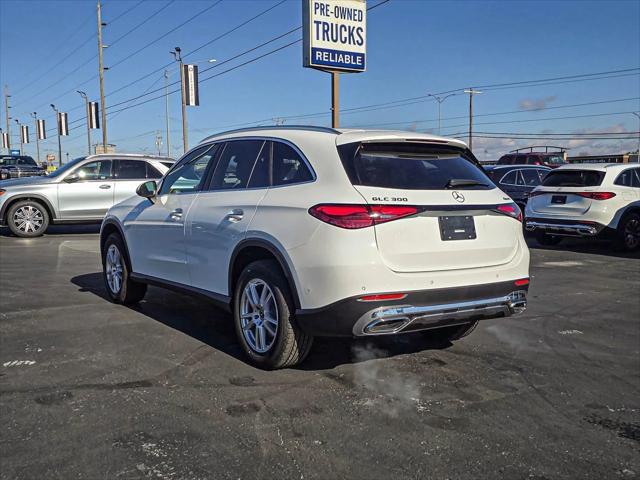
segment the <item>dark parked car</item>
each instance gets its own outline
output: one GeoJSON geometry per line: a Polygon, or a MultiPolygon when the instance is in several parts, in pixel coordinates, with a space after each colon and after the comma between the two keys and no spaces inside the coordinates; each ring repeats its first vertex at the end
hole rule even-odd
{"type": "Polygon", "coordinates": [[[520,207],[523,212],[530,193],[535,187],[541,184],[544,177],[552,169],[544,166],[530,165],[494,165],[484,167],[487,173],[493,181],[501,190],[509,195],[520,207]]]}
{"type": "Polygon", "coordinates": [[[28,156],[2,155],[4,156],[0,156],[0,180],[15,178],[46,175],[47,173],[45,169],[38,165],[32,157],[28,156]]]}
{"type": "Polygon", "coordinates": [[[565,159],[564,152],[567,150],[562,147],[542,146],[534,146],[515,150],[501,157],[496,164],[501,165],[536,165],[545,166],[551,168],[555,168],[568,163],[565,159]],[[545,149],[545,151],[534,151],[535,148],[545,149]],[[549,148],[557,149],[558,151],[549,152],[549,148]]]}

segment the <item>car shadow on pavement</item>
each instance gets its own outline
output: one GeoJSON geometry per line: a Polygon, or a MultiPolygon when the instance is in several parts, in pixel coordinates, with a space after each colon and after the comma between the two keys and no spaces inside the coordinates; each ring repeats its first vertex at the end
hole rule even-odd
{"type": "MultiPolygon", "coordinates": [[[[64,225],[50,225],[43,236],[62,235],[96,234],[100,232],[101,223],[92,223],[90,224],[64,225]]],[[[0,227],[0,237],[10,237],[14,236],[8,227],[0,227]]]]}
{"type": "MultiPolygon", "coordinates": [[[[149,287],[147,294],[141,303],[133,307],[126,307],[185,334],[245,363],[246,359],[237,341],[231,315],[205,299],[197,298],[155,287],[149,287]]],[[[343,364],[354,364],[378,358],[387,358],[427,350],[449,348],[452,344],[448,342],[437,342],[420,333],[362,339],[342,338],[316,338],[310,354],[304,362],[294,368],[307,371],[329,370],[343,364]]],[[[101,273],[91,273],[72,277],[71,282],[79,287],[79,291],[91,293],[108,301],[101,273]]]]}
{"type": "Polygon", "coordinates": [[[552,246],[545,246],[540,244],[532,237],[525,238],[530,249],[553,251],[566,251],[576,253],[590,254],[620,258],[640,259],[640,249],[633,252],[627,252],[615,249],[611,242],[606,240],[599,240],[575,238],[565,238],[558,245],[552,246]]]}

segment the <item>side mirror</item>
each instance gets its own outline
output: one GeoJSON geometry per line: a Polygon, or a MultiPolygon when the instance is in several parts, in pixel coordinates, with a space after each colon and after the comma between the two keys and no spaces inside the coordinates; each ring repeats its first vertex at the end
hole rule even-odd
{"type": "Polygon", "coordinates": [[[64,181],[67,183],[72,183],[76,182],[80,180],[80,176],[76,173],[73,173],[65,177],[64,181]]]}
{"type": "Polygon", "coordinates": [[[144,198],[150,199],[156,196],[157,192],[157,186],[156,181],[148,181],[141,184],[137,187],[136,191],[137,195],[138,195],[144,198]]]}

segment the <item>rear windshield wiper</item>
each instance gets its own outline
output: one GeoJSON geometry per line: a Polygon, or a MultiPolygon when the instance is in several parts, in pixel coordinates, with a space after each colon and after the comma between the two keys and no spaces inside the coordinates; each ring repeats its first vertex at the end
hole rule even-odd
{"type": "Polygon", "coordinates": [[[445,186],[445,189],[456,188],[462,188],[466,187],[481,186],[488,187],[488,184],[480,182],[475,180],[469,179],[450,179],[445,186]]]}

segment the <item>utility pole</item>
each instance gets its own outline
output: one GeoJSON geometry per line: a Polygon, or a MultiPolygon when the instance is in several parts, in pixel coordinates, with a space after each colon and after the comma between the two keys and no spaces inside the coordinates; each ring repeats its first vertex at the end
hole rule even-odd
{"type": "Polygon", "coordinates": [[[339,72],[333,71],[329,73],[331,73],[332,79],[332,86],[331,90],[332,94],[332,108],[331,106],[332,114],[332,128],[339,128],[339,72]]]}
{"type": "Polygon", "coordinates": [[[4,90],[5,103],[6,127],[6,131],[9,144],[8,145],[8,152],[9,154],[11,140],[10,123],[11,118],[9,114],[9,109],[11,108],[9,105],[9,100],[10,96],[8,92],[8,87],[5,83],[4,90]]]}
{"type": "Polygon", "coordinates": [[[20,141],[20,155],[22,155],[24,154],[23,149],[22,132],[21,125],[18,119],[15,119],[16,124],[18,125],[18,129],[20,141]]]}
{"type": "Polygon", "coordinates": [[[166,134],[167,157],[171,157],[170,150],[170,128],[169,105],[169,82],[168,84],[169,71],[165,69],[164,73],[165,83],[165,112],[166,134]]]}
{"type": "Polygon", "coordinates": [[[85,101],[86,116],[87,130],[88,151],[88,155],[91,155],[91,144],[90,121],[90,116],[89,101],[86,93],[82,91],[77,91],[85,101]]]}
{"type": "Polygon", "coordinates": [[[159,157],[161,155],[162,137],[160,131],[157,131],[156,134],[155,142],[159,157]]]}
{"type": "Polygon", "coordinates": [[[181,51],[180,47],[175,47],[174,51],[170,52],[174,57],[179,66],[179,71],[181,87],[182,119],[183,141],[183,152],[186,153],[188,149],[188,134],[187,127],[186,104],[186,88],[184,76],[183,71],[183,61],[181,55],[181,51]]]}
{"type": "Polygon", "coordinates": [[[57,133],[58,147],[58,165],[62,167],[62,161],[61,140],[60,136],[61,126],[61,118],[60,118],[58,109],[56,108],[54,104],[50,104],[51,108],[53,109],[56,114],[57,133]]]}
{"type": "Polygon", "coordinates": [[[40,163],[40,155],[39,142],[38,127],[38,123],[37,112],[33,112],[31,115],[33,119],[34,117],[35,123],[35,132],[37,151],[37,159],[39,165],[40,163]]]}
{"type": "Polygon", "coordinates": [[[472,89],[474,88],[464,89],[464,93],[469,93],[469,119],[468,146],[469,150],[472,150],[473,130],[473,94],[481,94],[482,92],[478,90],[472,89]]]}
{"type": "Polygon", "coordinates": [[[452,96],[458,95],[458,93],[452,93],[443,97],[437,96],[433,94],[427,94],[428,97],[432,97],[433,98],[437,101],[438,105],[438,135],[442,134],[441,133],[441,104],[448,98],[452,96]]]}
{"type": "Polygon", "coordinates": [[[101,13],[101,5],[100,0],[98,0],[97,5],[98,42],[99,72],[100,92],[102,128],[103,152],[106,153],[107,149],[107,134],[106,111],[105,105],[104,82],[104,72],[105,68],[103,62],[103,50],[106,46],[103,45],[102,38],[102,27],[108,25],[102,22],[101,13]]]}
{"type": "MultiPolygon", "coordinates": [[[[640,162],[640,133],[638,135],[638,142],[637,161],[640,162]]],[[[640,113],[634,112],[630,112],[635,116],[640,120],[640,113]]],[[[640,132],[640,128],[639,127],[639,132],[640,132]]]]}

